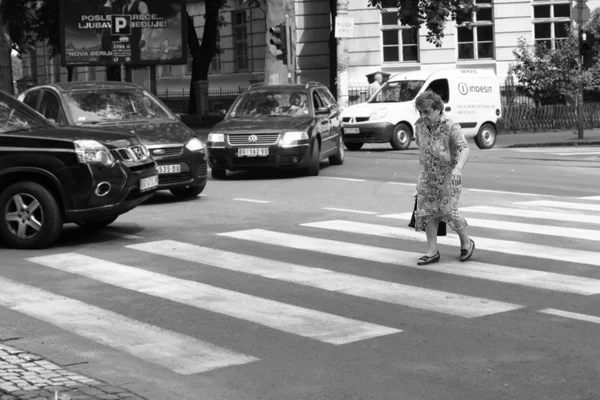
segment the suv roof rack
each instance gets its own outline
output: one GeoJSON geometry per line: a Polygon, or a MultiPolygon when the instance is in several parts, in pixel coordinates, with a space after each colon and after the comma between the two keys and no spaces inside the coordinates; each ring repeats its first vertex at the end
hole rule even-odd
{"type": "Polygon", "coordinates": [[[314,81],[309,81],[311,82],[307,82],[305,88],[307,89],[311,87],[322,86],[323,86],[320,82],[314,81]]]}
{"type": "Polygon", "coordinates": [[[255,83],[251,85],[250,85],[247,90],[249,90],[255,87],[266,85],[263,83],[255,83]]]}

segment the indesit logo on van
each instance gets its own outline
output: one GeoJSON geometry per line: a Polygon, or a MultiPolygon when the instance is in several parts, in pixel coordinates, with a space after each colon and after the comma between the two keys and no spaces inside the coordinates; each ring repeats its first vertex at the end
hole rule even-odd
{"type": "Polygon", "coordinates": [[[463,95],[467,95],[469,92],[474,93],[488,93],[492,92],[492,86],[477,85],[473,85],[469,86],[465,83],[463,82],[459,82],[458,85],[458,89],[459,93],[463,95]]]}

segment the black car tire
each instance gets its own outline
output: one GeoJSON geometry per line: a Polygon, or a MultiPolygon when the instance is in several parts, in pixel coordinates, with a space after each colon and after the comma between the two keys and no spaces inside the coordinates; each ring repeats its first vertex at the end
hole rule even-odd
{"type": "Polygon", "coordinates": [[[410,127],[404,123],[398,123],[395,127],[390,140],[390,144],[394,150],[405,150],[409,148],[411,143],[412,136],[410,127]]]}
{"type": "Polygon", "coordinates": [[[320,172],[320,146],[319,142],[315,140],[311,148],[311,154],[309,167],[306,168],[306,175],[311,176],[318,176],[320,172]]]}
{"type": "Polygon", "coordinates": [[[351,143],[345,143],[346,148],[351,151],[357,151],[361,149],[363,147],[364,143],[359,143],[353,142],[351,143]]]}
{"type": "Polygon", "coordinates": [[[119,216],[115,216],[113,217],[105,218],[101,219],[97,219],[80,222],[76,222],[76,224],[82,228],[87,229],[101,229],[106,227],[116,221],[119,216]]]}
{"type": "Polygon", "coordinates": [[[488,123],[482,125],[478,133],[475,137],[475,142],[479,149],[491,149],[495,144],[497,136],[497,132],[494,126],[488,123]]]}
{"type": "Polygon", "coordinates": [[[329,157],[329,161],[330,165],[342,165],[344,161],[344,157],[345,155],[343,139],[341,133],[338,137],[338,141],[337,146],[338,146],[336,154],[333,155],[329,157]]]}
{"type": "Polygon", "coordinates": [[[43,186],[35,182],[29,181],[24,181],[11,184],[0,196],[0,235],[7,243],[13,247],[21,249],[37,249],[47,247],[54,243],[60,234],[63,225],[62,216],[62,212],[58,202],[52,193],[43,186]],[[14,199],[17,194],[26,197],[30,200],[27,204],[37,201],[40,205],[34,215],[41,226],[40,230],[28,238],[20,238],[13,231],[16,225],[12,222],[10,227],[6,217],[9,212],[9,205],[15,206],[14,199]]]}
{"type": "Polygon", "coordinates": [[[191,186],[183,188],[173,188],[169,191],[175,196],[179,198],[186,199],[197,197],[201,193],[202,193],[206,186],[206,181],[202,184],[197,186],[191,186]]]}
{"type": "Polygon", "coordinates": [[[211,169],[211,176],[215,179],[225,179],[226,177],[226,169],[220,168],[215,168],[211,169]]]}

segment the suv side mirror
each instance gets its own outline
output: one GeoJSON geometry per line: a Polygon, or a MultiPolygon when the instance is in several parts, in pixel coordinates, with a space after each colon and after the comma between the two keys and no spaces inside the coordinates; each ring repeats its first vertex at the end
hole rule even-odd
{"type": "Polygon", "coordinates": [[[55,119],[51,118],[48,118],[48,122],[49,121],[54,125],[58,125],[58,124],[55,119]]]}
{"type": "Polygon", "coordinates": [[[331,110],[330,109],[329,107],[319,107],[318,109],[317,107],[316,114],[318,115],[325,114],[329,114],[331,110]]]}

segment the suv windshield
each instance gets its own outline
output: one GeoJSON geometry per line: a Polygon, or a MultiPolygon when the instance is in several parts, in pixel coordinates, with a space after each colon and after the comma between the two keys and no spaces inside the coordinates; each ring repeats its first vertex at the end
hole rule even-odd
{"type": "Polygon", "coordinates": [[[423,85],[425,81],[406,80],[404,81],[400,81],[386,82],[374,96],[366,102],[370,103],[404,102],[413,100],[423,85]]]}
{"type": "Polygon", "coordinates": [[[51,126],[49,122],[42,116],[24,104],[4,93],[0,92],[0,133],[6,133],[51,126]]]}
{"type": "Polygon", "coordinates": [[[253,90],[242,95],[233,108],[230,115],[231,118],[252,117],[292,117],[305,116],[309,114],[308,107],[308,102],[306,93],[301,91],[276,92],[265,90],[253,90]]]}
{"type": "Polygon", "coordinates": [[[121,120],[151,120],[164,119],[175,120],[176,118],[157,102],[150,94],[143,90],[129,89],[119,89],[115,90],[102,90],[80,91],[69,92],[64,95],[70,112],[76,124],[90,124],[116,121],[121,120]]]}

